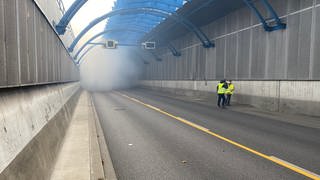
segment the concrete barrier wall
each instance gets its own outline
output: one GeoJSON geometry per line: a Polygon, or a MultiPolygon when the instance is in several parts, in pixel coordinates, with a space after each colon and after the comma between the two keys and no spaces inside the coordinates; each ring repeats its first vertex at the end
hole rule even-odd
{"type": "Polygon", "coordinates": [[[21,88],[0,89],[0,180],[8,180],[25,179],[40,180],[47,179],[51,171],[65,133],[72,116],[74,108],[77,102],[80,87],[79,83],[68,83],[64,84],[33,86],[21,88]]]}
{"type": "MultiPolygon", "coordinates": [[[[0,3],[0,88],[32,85],[39,84],[46,84],[58,82],[66,82],[79,80],[79,72],[77,67],[73,64],[72,59],[69,55],[64,45],[55,32],[50,22],[33,0],[1,0],[0,3]]],[[[57,5],[51,8],[53,9],[57,8],[57,5]]]]}
{"type": "MultiPolygon", "coordinates": [[[[315,116],[320,116],[320,81],[233,81],[235,88],[235,92],[233,100],[241,104],[246,104],[251,105],[268,110],[273,111],[285,112],[310,115],[315,116]]],[[[216,98],[216,88],[218,81],[176,81],[146,80],[140,82],[140,85],[158,90],[162,90],[178,94],[190,96],[201,96],[214,99],[216,98]]]]}

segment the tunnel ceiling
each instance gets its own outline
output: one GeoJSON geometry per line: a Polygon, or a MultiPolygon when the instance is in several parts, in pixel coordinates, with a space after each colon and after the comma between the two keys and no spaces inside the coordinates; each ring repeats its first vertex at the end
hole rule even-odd
{"type": "MultiPolygon", "coordinates": [[[[245,6],[243,0],[194,0],[184,5],[184,6],[176,11],[177,13],[191,21],[192,23],[198,27],[200,27],[207,24],[228,14],[236,9],[240,8],[245,6]]],[[[172,19],[168,18],[143,37],[143,40],[153,39],[157,40],[161,39],[162,42],[171,41],[183,35],[189,31],[186,28],[176,22],[172,19]]]]}
{"type": "MultiPolygon", "coordinates": [[[[117,40],[120,44],[135,44],[140,43],[141,39],[154,28],[166,19],[162,16],[157,16],[156,14],[144,13],[140,12],[136,14],[122,14],[114,16],[109,19],[105,28],[105,30],[111,30],[115,29],[116,30],[109,33],[104,36],[107,39],[113,39],[117,40]]],[[[172,13],[176,11],[188,1],[182,0],[117,0],[114,5],[113,10],[127,9],[134,8],[147,8],[160,10],[167,13],[172,13]]]]}

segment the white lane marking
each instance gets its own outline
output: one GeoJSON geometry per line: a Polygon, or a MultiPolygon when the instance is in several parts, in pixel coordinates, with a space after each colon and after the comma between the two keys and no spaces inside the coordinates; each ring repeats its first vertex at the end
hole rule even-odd
{"type": "Polygon", "coordinates": [[[319,178],[320,178],[320,175],[319,175],[315,173],[300,167],[287,161],[286,161],[274,156],[270,156],[270,158],[277,160],[289,165],[299,169],[315,176],[319,178]]]}

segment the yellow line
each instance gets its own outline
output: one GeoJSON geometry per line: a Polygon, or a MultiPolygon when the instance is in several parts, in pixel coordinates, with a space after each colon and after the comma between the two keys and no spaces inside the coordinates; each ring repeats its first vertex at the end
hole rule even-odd
{"type": "Polygon", "coordinates": [[[287,168],[293,171],[315,180],[320,180],[318,176],[311,172],[285,162],[285,161],[278,160],[278,159],[259,152],[255,150],[243,145],[232,140],[215,133],[206,128],[191,122],[187,120],[180,117],[175,116],[169,113],[151,105],[144,103],[139,100],[130,97],[124,94],[119,93],[120,95],[133,101],[143,105],[149,108],[166,115],[175,119],[194,128],[211,135],[222,140],[240,148],[252,153],[263,158],[264,158],[277,164],[287,168]]]}

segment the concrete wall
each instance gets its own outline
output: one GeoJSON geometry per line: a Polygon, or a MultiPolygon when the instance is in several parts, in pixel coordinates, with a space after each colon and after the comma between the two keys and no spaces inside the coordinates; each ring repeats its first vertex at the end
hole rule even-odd
{"type": "MultiPolygon", "coordinates": [[[[35,3],[33,0],[0,0],[0,87],[12,87],[39,84],[45,84],[59,82],[75,81],[79,79],[79,73],[77,68],[73,63],[68,53],[59,37],[55,33],[50,22],[35,3]]],[[[57,9],[57,6],[52,7],[52,9],[57,9]]]]}
{"type": "MultiPolygon", "coordinates": [[[[281,18],[289,27],[285,30],[280,30],[268,33],[264,30],[254,14],[250,10],[247,6],[200,28],[208,35],[211,40],[215,41],[216,48],[204,49],[199,41],[192,32],[172,42],[178,50],[182,52],[182,57],[175,57],[166,49],[156,52],[164,60],[160,62],[152,60],[150,64],[146,66],[145,76],[144,79],[149,80],[216,80],[225,78],[239,80],[320,80],[320,0],[269,0],[281,18]]],[[[265,14],[259,3],[258,8],[265,14]]]]}
{"type": "MultiPolygon", "coordinates": [[[[235,93],[232,100],[241,104],[249,104],[266,110],[299,114],[302,114],[316,116],[320,116],[320,81],[234,81],[235,89],[235,93]]],[[[160,90],[182,95],[193,96],[201,96],[212,100],[216,99],[216,88],[218,81],[188,81],[146,80],[141,82],[142,86],[151,88],[155,90],[160,90]]]]}
{"type": "Polygon", "coordinates": [[[80,88],[79,83],[65,83],[67,84],[53,85],[33,86],[21,88],[0,89],[0,180],[8,180],[25,179],[40,180],[47,179],[50,174],[60,147],[62,141],[69,123],[72,117],[73,111],[77,102],[80,88]]]}
{"type": "Polygon", "coordinates": [[[79,71],[72,61],[72,58],[66,49],[66,45],[72,41],[73,37],[70,32],[60,38],[54,31],[54,22],[58,21],[62,15],[55,0],[48,1],[38,0],[0,0],[0,146],[0,180],[7,180],[25,179],[40,180],[47,179],[50,175],[66,131],[74,110],[80,90],[80,83],[70,83],[70,81],[79,81],[79,71]]]}

